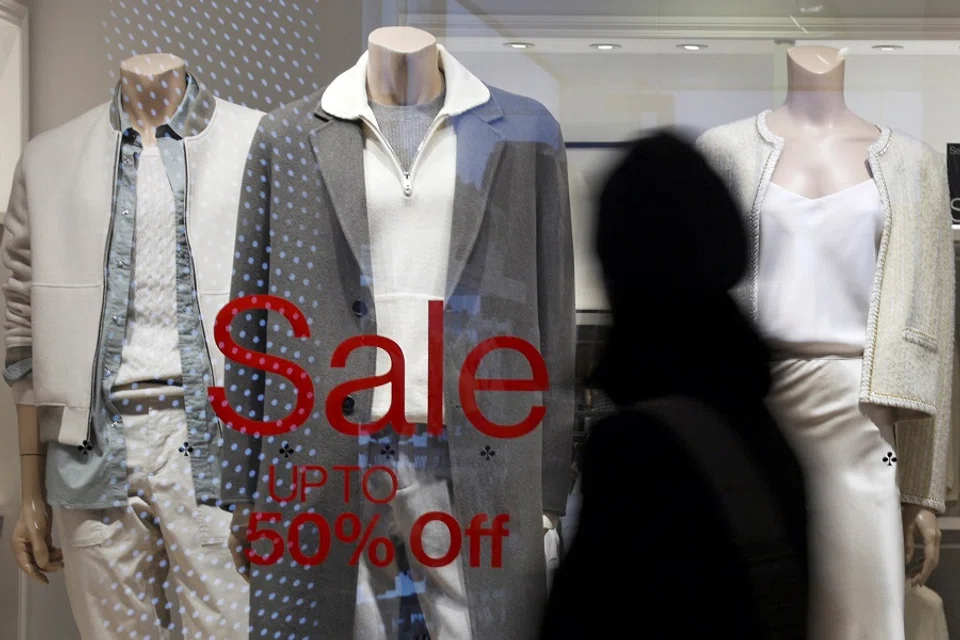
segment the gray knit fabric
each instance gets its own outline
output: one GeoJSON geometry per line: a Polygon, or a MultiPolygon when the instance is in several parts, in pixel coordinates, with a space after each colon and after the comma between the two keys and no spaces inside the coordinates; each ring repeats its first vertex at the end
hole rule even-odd
{"type": "Polygon", "coordinates": [[[404,171],[410,171],[418,149],[443,106],[445,101],[445,90],[438,97],[427,103],[405,106],[391,106],[379,104],[371,101],[370,105],[374,113],[379,129],[396,154],[404,171]]]}

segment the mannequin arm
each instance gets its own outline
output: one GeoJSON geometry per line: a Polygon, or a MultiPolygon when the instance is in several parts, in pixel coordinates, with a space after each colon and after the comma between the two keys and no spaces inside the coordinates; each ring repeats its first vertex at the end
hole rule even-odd
{"type": "Polygon", "coordinates": [[[17,410],[19,433],[19,447],[21,466],[21,494],[22,502],[26,504],[32,501],[46,502],[45,474],[46,464],[46,445],[40,441],[36,407],[28,405],[18,405],[17,410]]]}
{"type": "Polygon", "coordinates": [[[540,338],[540,350],[548,369],[550,388],[543,396],[547,412],[542,425],[542,475],[543,509],[553,525],[565,512],[570,485],[570,465],[573,446],[574,406],[574,374],[576,335],[572,226],[566,152],[559,125],[548,112],[543,112],[537,161],[538,289],[540,338]]]}
{"type": "Polygon", "coordinates": [[[45,475],[46,467],[46,446],[40,441],[36,407],[28,405],[17,405],[21,470],[21,506],[11,539],[11,546],[18,564],[27,575],[41,583],[48,584],[49,580],[46,574],[57,571],[63,566],[62,551],[52,545],[52,512],[46,501],[45,475]]]}
{"type": "MultiPolygon", "coordinates": [[[[924,584],[938,564],[941,536],[936,517],[945,510],[946,470],[952,421],[959,417],[952,415],[952,401],[955,343],[955,257],[950,219],[945,213],[937,218],[943,221],[937,237],[939,262],[939,322],[937,339],[939,362],[937,414],[934,418],[902,421],[896,425],[897,454],[901,461],[898,465],[898,479],[904,504],[902,513],[906,563],[913,558],[916,534],[920,533],[924,544],[923,567],[908,578],[915,587],[924,584]]],[[[934,178],[941,186],[937,201],[949,202],[948,182],[942,162],[935,156],[927,162],[928,171],[936,172],[934,178]]]]}
{"type": "Polygon", "coordinates": [[[34,405],[31,374],[32,368],[32,316],[31,297],[32,275],[31,248],[27,195],[22,158],[16,168],[7,214],[3,220],[2,259],[9,275],[2,288],[5,300],[4,326],[6,347],[4,379],[10,384],[16,405],[34,405]]]}

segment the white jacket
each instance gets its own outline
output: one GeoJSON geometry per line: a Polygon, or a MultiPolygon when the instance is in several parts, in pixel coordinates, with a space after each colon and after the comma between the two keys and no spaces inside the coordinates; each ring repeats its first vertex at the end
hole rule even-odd
{"type": "MultiPolygon", "coordinates": [[[[12,384],[16,404],[37,405],[41,439],[74,445],[82,442],[87,433],[94,365],[103,305],[105,263],[121,134],[111,118],[112,104],[108,102],[53,130],[36,137],[27,146],[17,168],[2,240],[3,260],[13,274],[4,285],[7,364],[32,356],[32,376],[12,384]]],[[[196,134],[184,138],[187,168],[186,221],[197,276],[199,302],[206,336],[211,340],[216,313],[228,301],[232,271],[234,233],[245,161],[262,113],[210,97],[205,103],[204,124],[197,126],[196,134]]],[[[222,382],[224,360],[219,350],[210,349],[217,384],[222,382]]]]}

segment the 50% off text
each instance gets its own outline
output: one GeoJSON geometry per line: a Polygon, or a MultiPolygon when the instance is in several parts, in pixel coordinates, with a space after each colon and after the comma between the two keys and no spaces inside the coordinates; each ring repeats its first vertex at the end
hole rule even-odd
{"type": "MultiPolygon", "coordinates": [[[[260,528],[264,524],[283,525],[281,512],[256,512],[251,514],[248,526],[247,538],[251,543],[261,540],[268,540],[272,547],[268,555],[261,555],[249,547],[246,552],[251,563],[263,566],[277,564],[288,550],[295,561],[304,566],[315,566],[323,563],[329,555],[334,539],[341,544],[355,545],[348,564],[356,566],[365,553],[369,563],[377,567],[386,567],[394,561],[396,551],[394,543],[388,536],[373,537],[381,516],[375,514],[365,528],[360,517],[350,512],[341,513],[335,520],[332,529],[327,518],[317,513],[308,512],[298,515],[286,528],[286,535],[272,528],[260,528]],[[307,527],[314,527],[318,535],[317,549],[310,554],[301,547],[301,532],[307,527]]],[[[451,514],[435,511],[423,514],[415,522],[409,534],[409,553],[424,566],[436,568],[449,565],[460,555],[466,543],[469,567],[480,567],[482,541],[489,537],[491,545],[490,567],[502,568],[503,539],[509,536],[509,514],[497,514],[491,518],[485,514],[474,515],[468,527],[462,527],[451,514]],[[422,540],[424,529],[434,522],[446,527],[449,533],[450,545],[446,552],[438,556],[431,556],[424,548],[422,540]]]]}

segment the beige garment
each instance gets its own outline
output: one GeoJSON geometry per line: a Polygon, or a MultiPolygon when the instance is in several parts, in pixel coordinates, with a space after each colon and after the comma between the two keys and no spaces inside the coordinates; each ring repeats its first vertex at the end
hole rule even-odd
{"type": "MultiPolygon", "coordinates": [[[[363,522],[371,522],[377,517],[379,530],[372,534],[373,541],[384,536],[403,540],[410,571],[401,572],[396,558],[384,567],[377,567],[370,560],[369,554],[364,554],[359,562],[357,596],[353,640],[392,640],[402,637],[402,627],[417,621],[399,619],[401,596],[416,592],[430,638],[434,640],[471,640],[473,633],[464,576],[464,558],[469,556],[469,550],[464,550],[448,564],[438,567],[425,566],[413,556],[412,532],[418,519],[430,512],[455,514],[448,443],[447,438],[426,434],[426,425],[417,425],[417,435],[401,436],[391,429],[379,437],[372,437],[362,444],[360,466],[366,468],[381,465],[392,468],[397,478],[397,494],[385,505],[365,500],[363,522]]],[[[443,557],[452,546],[450,531],[440,522],[431,522],[425,526],[419,539],[424,553],[434,559],[443,557]]],[[[391,480],[384,472],[370,475],[369,489],[372,496],[382,500],[391,495],[391,480]]],[[[463,536],[463,545],[469,544],[463,536]]]]}
{"type": "Polygon", "coordinates": [[[942,600],[939,595],[928,587],[913,588],[907,583],[905,597],[905,608],[906,640],[949,640],[947,624],[942,600]]]}
{"type": "Polygon", "coordinates": [[[948,503],[960,500],[960,354],[954,353],[954,366],[951,420],[951,428],[946,477],[946,499],[948,503]]]}
{"type": "Polygon", "coordinates": [[[805,468],[810,517],[809,532],[811,584],[810,638],[816,640],[904,640],[904,555],[899,493],[896,484],[897,456],[892,425],[879,419],[876,424],[860,412],[858,400],[862,362],[859,358],[831,358],[827,359],[794,359],[775,362],[772,367],[774,383],[769,398],[771,410],[805,468]]]}
{"type": "Polygon", "coordinates": [[[127,507],[97,510],[55,509],[55,522],[63,546],[65,579],[72,611],[83,640],[164,640],[178,637],[211,639],[246,638],[248,633],[249,587],[236,571],[227,544],[231,515],[213,506],[198,506],[195,501],[189,458],[181,452],[187,438],[185,415],[183,409],[159,406],[159,399],[150,407],[120,407],[125,427],[130,488],[127,507]],[[169,629],[173,602],[168,602],[164,593],[176,592],[183,631],[169,629]]]}
{"type": "MultiPolygon", "coordinates": [[[[862,403],[902,409],[895,427],[899,458],[898,477],[902,500],[943,512],[949,437],[954,344],[955,262],[953,235],[943,205],[950,199],[944,159],[930,146],[882,126],[883,134],[869,151],[869,163],[888,216],[879,252],[877,286],[873,292],[863,357],[864,366],[858,396],[862,403]]],[[[751,250],[749,274],[733,291],[740,306],[756,320],[760,233],[759,212],[784,145],[783,139],[768,131],[765,114],[712,129],[699,138],[698,146],[730,188],[745,215],[751,250]]]]}

